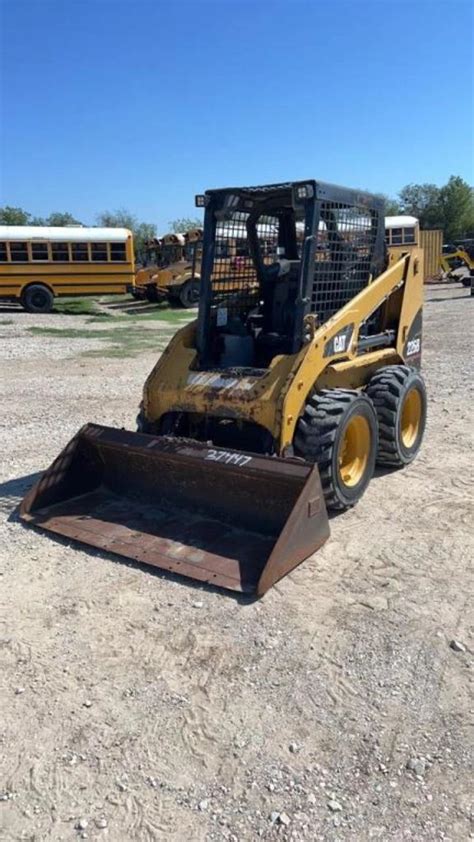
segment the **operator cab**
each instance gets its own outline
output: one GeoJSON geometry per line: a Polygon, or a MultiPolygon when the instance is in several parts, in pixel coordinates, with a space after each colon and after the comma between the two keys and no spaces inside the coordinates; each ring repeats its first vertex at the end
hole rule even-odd
{"type": "Polygon", "coordinates": [[[209,191],[203,196],[197,197],[197,205],[205,208],[201,294],[198,322],[198,368],[203,369],[267,369],[278,356],[297,353],[308,339],[308,315],[313,316],[312,324],[321,324],[362,289],[383,267],[384,255],[382,206],[379,199],[352,191],[312,182],[301,182],[273,186],[209,191]]]}

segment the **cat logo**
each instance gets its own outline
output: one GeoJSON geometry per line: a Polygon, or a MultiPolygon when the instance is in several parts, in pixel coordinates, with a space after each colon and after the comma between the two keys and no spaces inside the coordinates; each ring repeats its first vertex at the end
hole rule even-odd
{"type": "Polygon", "coordinates": [[[346,347],[346,343],[347,337],[345,334],[341,334],[334,337],[334,352],[339,353],[345,351],[346,347]]]}

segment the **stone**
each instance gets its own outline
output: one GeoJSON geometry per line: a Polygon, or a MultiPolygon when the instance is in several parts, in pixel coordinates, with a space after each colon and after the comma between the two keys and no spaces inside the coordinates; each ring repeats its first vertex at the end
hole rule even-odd
{"type": "Polygon", "coordinates": [[[291,821],[290,817],[284,812],[281,812],[279,816],[279,820],[278,818],[279,823],[285,826],[289,825],[291,821]]]}
{"type": "Polygon", "coordinates": [[[338,812],[342,810],[342,805],[334,798],[329,801],[327,805],[329,809],[333,812],[338,812]]]}
{"type": "Polygon", "coordinates": [[[92,701],[90,699],[86,699],[83,704],[85,706],[83,707],[90,708],[92,705],[92,701]]]}
{"type": "Polygon", "coordinates": [[[407,769],[413,772],[417,775],[421,776],[425,773],[426,769],[426,763],[424,758],[411,758],[407,764],[407,769]]]}
{"type": "Polygon", "coordinates": [[[81,830],[86,830],[88,826],[88,820],[84,818],[80,818],[77,822],[76,825],[76,829],[81,830]]]}
{"type": "Polygon", "coordinates": [[[107,819],[105,817],[101,817],[95,821],[96,825],[99,829],[103,829],[107,827],[108,825],[107,819]]]}
{"type": "Polygon", "coordinates": [[[462,653],[466,652],[466,648],[464,644],[456,639],[452,639],[449,645],[452,650],[456,652],[462,652],[462,653]]]}
{"type": "Polygon", "coordinates": [[[205,811],[208,809],[209,803],[207,799],[203,799],[199,802],[198,807],[200,811],[205,811]]]}

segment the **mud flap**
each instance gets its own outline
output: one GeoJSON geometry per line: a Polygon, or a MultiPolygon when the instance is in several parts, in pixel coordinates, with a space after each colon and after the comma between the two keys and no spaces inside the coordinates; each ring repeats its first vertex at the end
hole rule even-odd
{"type": "Polygon", "coordinates": [[[89,424],[80,430],[22,501],[20,512],[21,519],[41,528],[115,554],[221,587],[261,595],[277,581],[320,547],[329,536],[329,525],[317,467],[298,460],[277,458],[215,448],[190,440],[153,436],[89,424]]]}

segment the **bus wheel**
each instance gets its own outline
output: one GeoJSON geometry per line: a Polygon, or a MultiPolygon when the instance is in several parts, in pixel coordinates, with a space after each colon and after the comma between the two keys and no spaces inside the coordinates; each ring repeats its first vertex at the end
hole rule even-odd
{"type": "Polygon", "coordinates": [[[22,295],[21,303],[26,311],[34,313],[47,313],[52,311],[54,298],[52,292],[46,287],[40,284],[33,284],[26,289],[22,295]]]}
{"type": "Polygon", "coordinates": [[[181,288],[179,292],[179,301],[184,308],[191,308],[197,306],[199,301],[199,282],[195,281],[187,281],[181,288]]]}

